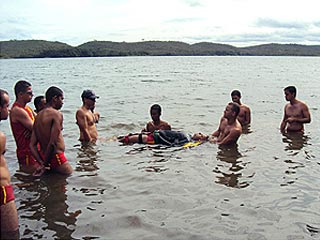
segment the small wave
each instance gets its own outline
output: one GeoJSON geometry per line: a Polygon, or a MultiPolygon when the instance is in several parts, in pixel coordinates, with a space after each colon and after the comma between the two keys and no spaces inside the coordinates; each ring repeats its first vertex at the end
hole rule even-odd
{"type": "Polygon", "coordinates": [[[123,123],[116,123],[114,124],[110,124],[112,125],[108,128],[113,129],[123,129],[129,131],[130,131],[134,130],[140,127],[139,125],[132,123],[127,123],[129,124],[123,123]]]}

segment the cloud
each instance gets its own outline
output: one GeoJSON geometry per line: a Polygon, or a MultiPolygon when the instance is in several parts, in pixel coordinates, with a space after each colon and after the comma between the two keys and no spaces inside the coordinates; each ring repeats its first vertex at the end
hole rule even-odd
{"type": "Polygon", "coordinates": [[[174,18],[176,19],[171,19],[164,22],[164,24],[169,23],[187,23],[201,21],[205,19],[201,18],[174,18]]]}
{"type": "Polygon", "coordinates": [[[183,0],[183,2],[185,2],[188,6],[193,7],[199,7],[203,6],[203,5],[200,0],[183,0]]]}
{"type": "Polygon", "coordinates": [[[254,25],[257,27],[261,27],[276,28],[281,28],[298,29],[306,29],[310,26],[309,25],[308,23],[292,21],[281,21],[273,19],[265,18],[261,18],[257,19],[254,25]]]}

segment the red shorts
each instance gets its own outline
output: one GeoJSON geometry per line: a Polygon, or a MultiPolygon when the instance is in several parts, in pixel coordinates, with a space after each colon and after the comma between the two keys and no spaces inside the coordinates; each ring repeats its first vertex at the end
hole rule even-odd
{"type": "Polygon", "coordinates": [[[0,189],[0,204],[1,206],[6,204],[9,203],[9,202],[14,200],[14,194],[13,189],[11,185],[6,185],[8,186],[1,186],[0,189]]]}
{"type": "Polygon", "coordinates": [[[154,136],[153,133],[151,133],[147,135],[147,144],[155,144],[154,136]]]}
{"type": "Polygon", "coordinates": [[[31,166],[39,164],[33,156],[30,150],[20,150],[16,149],[18,150],[16,151],[19,164],[20,165],[31,166]]]}
{"type": "MultiPolygon", "coordinates": [[[[65,156],[64,153],[65,152],[60,152],[62,153],[56,153],[52,158],[49,163],[50,168],[54,170],[55,169],[60,166],[66,162],[68,162],[68,161],[65,156]]],[[[44,160],[44,157],[42,153],[41,155],[44,160]]]]}

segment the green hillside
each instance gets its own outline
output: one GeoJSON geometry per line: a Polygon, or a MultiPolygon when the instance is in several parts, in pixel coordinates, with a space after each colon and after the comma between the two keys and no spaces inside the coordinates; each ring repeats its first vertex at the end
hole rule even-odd
{"type": "Polygon", "coordinates": [[[312,46],[293,44],[268,44],[239,48],[230,45],[204,42],[193,44],[188,44],[183,42],[171,41],[149,41],[128,43],[126,42],[94,41],[88,42],[75,47],[59,42],[54,42],[39,40],[14,40],[12,41],[0,41],[0,58],[24,58],[67,57],[94,57],[117,56],[226,56],[230,55],[249,56],[320,56],[320,45],[312,46]]]}

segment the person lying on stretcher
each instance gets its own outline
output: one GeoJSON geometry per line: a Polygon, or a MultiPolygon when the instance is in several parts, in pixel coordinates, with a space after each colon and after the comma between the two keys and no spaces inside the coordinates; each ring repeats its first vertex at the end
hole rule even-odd
{"type": "Polygon", "coordinates": [[[133,134],[129,134],[125,136],[120,136],[118,137],[118,141],[123,143],[126,144],[132,144],[136,143],[145,144],[161,144],[169,146],[182,146],[189,142],[196,141],[201,143],[207,141],[209,138],[209,136],[201,133],[196,133],[192,136],[186,134],[182,132],[169,130],[157,130],[152,133],[148,132],[139,133],[133,134]]]}

